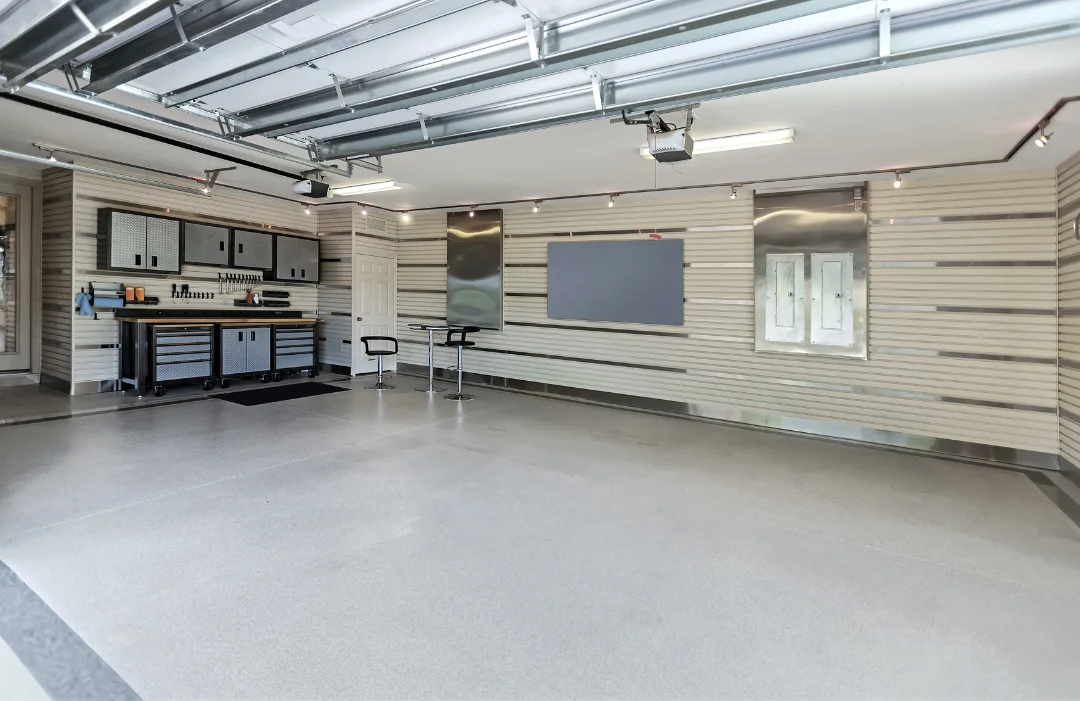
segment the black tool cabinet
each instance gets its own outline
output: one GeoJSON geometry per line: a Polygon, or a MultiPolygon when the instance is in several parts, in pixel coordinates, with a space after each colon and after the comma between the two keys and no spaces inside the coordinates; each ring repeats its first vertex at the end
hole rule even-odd
{"type": "Polygon", "coordinates": [[[167,385],[201,383],[204,390],[210,390],[214,377],[214,343],[213,324],[185,326],[164,325],[151,327],[150,337],[149,372],[155,396],[162,396],[167,385]]]}
{"type": "Polygon", "coordinates": [[[306,372],[309,377],[315,377],[317,373],[316,361],[317,357],[317,342],[314,324],[278,324],[274,326],[274,335],[273,380],[280,381],[284,374],[306,372]]]}

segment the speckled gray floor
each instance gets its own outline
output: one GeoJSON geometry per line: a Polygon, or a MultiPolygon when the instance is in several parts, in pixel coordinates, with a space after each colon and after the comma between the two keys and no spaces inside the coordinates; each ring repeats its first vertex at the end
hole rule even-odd
{"type": "Polygon", "coordinates": [[[1026,477],[1020,473],[489,391],[462,406],[411,390],[420,380],[398,377],[394,393],[345,392],[249,408],[215,400],[0,429],[0,557],[143,698],[560,698],[877,697],[900,698],[1075,697],[1080,686],[1080,530],[1026,477]]]}

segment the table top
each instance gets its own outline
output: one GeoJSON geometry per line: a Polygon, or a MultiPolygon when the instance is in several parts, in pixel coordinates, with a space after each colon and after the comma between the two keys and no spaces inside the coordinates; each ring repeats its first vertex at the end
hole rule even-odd
{"type": "Polygon", "coordinates": [[[232,317],[181,318],[152,317],[148,318],[134,317],[120,317],[117,321],[133,323],[141,323],[152,324],[156,326],[179,326],[205,324],[212,324],[233,325],[237,324],[250,325],[303,324],[316,324],[317,319],[310,317],[276,318],[270,317],[254,318],[232,317]]]}
{"type": "Polygon", "coordinates": [[[456,325],[411,323],[406,326],[407,328],[415,330],[426,330],[443,331],[460,327],[456,325]]]}

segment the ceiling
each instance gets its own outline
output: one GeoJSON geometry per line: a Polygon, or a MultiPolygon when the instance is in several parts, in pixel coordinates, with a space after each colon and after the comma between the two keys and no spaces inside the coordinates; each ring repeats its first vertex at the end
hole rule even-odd
{"type": "MultiPolygon", "coordinates": [[[[1001,158],[1062,98],[1080,94],[1080,75],[1074,67],[1080,36],[701,101],[695,112],[694,139],[791,127],[797,132],[792,144],[698,156],[674,167],[641,158],[637,151],[645,142],[645,127],[609,123],[611,115],[576,122],[448,145],[383,155],[384,175],[357,169],[350,182],[398,179],[402,190],[365,195],[364,202],[401,209],[682,186],[862,172],[1001,158]]],[[[0,148],[29,153],[37,141],[134,165],[200,177],[205,169],[228,166],[233,156],[298,174],[304,167],[221,140],[187,133],[42,91],[31,83],[21,96],[159,133],[224,154],[218,158],[155,142],[9,100],[0,100],[0,148]]],[[[416,27],[304,66],[206,96],[197,109],[241,110],[333,84],[330,73],[351,79],[497,36],[524,32],[521,5],[483,1],[425,27],[416,27]]],[[[290,50],[300,40],[400,8],[402,0],[347,1],[321,0],[280,18],[282,31],[266,24],[131,81],[130,85],[160,95],[251,60],[290,50]]],[[[583,71],[573,70],[423,104],[423,114],[437,117],[564,89],[591,85],[583,71]]],[[[868,19],[865,2],[723,38],[722,52],[802,37],[868,19]]],[[[1080,107],[1074,103],[1054,117],[1050,147],[1041,150],[1029,143],[1006,168],[1051,168],[1080,149],[1080,107]]],[[[721,51],[719,38],[593,65],[600,78],[631,76],[658,66],[681,65],[721,51]]],[[[293,137],[324,139],[417,121],[415,112],[396,110],[336,124],[297,131],[293,137]]],[[[242,165],[222,175],[219,182],[292,198],[290,179],[242,165]]],[[[113,89],[97,98],[207,129],[217,129],[214,121],[113,89]]],[[[527,10],[544,21],[598,7],[598,0],[530,0],[527,10]]],[[[253,136],[243,140],[299,157],[306,152],[280,140],[253,136]]],[[[907,11],[948,4],[945,0],[909,0],[907,11]]],[[[81,60],[109,51],[109,45],[90,50],[81,60]]],[[[64,78],[55,72],[44,79],[62,87],[64,78]]],[[[627,0],[631,7],[649,2],[627,0]]]]}

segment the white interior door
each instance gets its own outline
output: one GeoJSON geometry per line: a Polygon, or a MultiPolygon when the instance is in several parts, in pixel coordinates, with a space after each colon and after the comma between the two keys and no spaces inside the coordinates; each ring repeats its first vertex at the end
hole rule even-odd
{"type": "Polygon", "coordinates": [[[10,185],[0,182],[0,372],[8,371],[29,370],[31,357],[30,319],[31,311],[31,213],[32,201],[30,188],[10,185]]]}
{"type": "MultiPolygon", "coordinates": [[[[366,356],[360,339],[365,336],[396,336],[396,260],[357,253],[354,258],[353,273],[353,307],[354,313],[352,347],[352,374],[372,373],[377,371],[377,360],[366,356]]],[[[384,361],[384,370],[396,369],[396,356],[385,356],[384,361]]]]}

